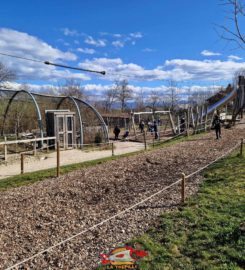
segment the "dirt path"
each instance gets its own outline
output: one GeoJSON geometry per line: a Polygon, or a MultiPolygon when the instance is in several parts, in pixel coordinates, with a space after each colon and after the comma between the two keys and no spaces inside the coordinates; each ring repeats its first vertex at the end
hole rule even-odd
{"type": "MultiPolygon", "coordinates": [[[[0,193],[0,228],[1,232],[0,247],[0,263],[2,270],[32,255],[96,224],[169,185],[179,179],[182,172],[188,174],[209,163],[235,146],[241,137],[245,138],[245,129],[237,128],[230,130],[222,130],[222,139],[217,141],[212,133],[203,135],[190,141],[181,143],[153,151],[141,153],[134,156],[108,162],[78,171],[72,172],[59,178],[48,179],[30,186],[22,187],[0,193]]],[[[108,251],[134,236],[142,233],[149,227],[157,216],[164,211],[169,211],[180,203],[180,186],[175,186],[170,190],[161,194],[119,217],[93,230],[87,232],[29,261],[18,269],[93,269],[99,263],[99,254],[108,251]]],[[[196,176],[187,181],[187,195],[192,194],[197,190],[201,177],[196,176]]]]}
{"type": "MultiPolygon", "coordinates": [[[[112,155],[112,150],[99,150],[82,151],[78,149],[72,149],[74,150],[61,151],[61,166],[71,164],[92,160],[108,157],[112,155]]],[[[30,172],[52,168],[56,168],[56,152],[51,153],[38,155],[37,157],[30,156],[26,156],[25,160],[25,164],[24,168],[25,172],[30,172]]],[[[117,155],[138,151],[143,149],[144,147],[143,143],[129,142],[125,142],[118,141],[114,142],[115,147],[114,154],[117,155]]],[[[20,160],[16,160],[6,164],[0,165],[0,179],[2,179],[16,175],[20,174],[20,160]]]]}

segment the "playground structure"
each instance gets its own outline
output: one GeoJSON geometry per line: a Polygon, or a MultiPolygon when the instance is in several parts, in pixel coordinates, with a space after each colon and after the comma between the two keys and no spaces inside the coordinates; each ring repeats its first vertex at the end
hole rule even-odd
{"type": "Polygon", "coordinates": [[[95,108],[85,101],[71,96],[53,96],[30,92],[26,90],[12,90],[0,89],[0,133],[2,140],[10,140],[31,139],[36,138],[38,142],[39,147],[44,147],[45,143],[49,139],[49,146],[54,143],[54,139],[60,142],[60,147],[65,149],[72,148],[82,148],[84,144],[99,142],[108,142],[108,132],[104,120],[95,108]]]}
{"type": "Polygon", "coordinates": [[[84,148],[85,145],[95,144],[108,144],[110,128],[113,137],[112,130],[116,124],[128,131],[129,135],[127,139],[141,142],[154,140],[153,136],[153,132],[149,130],[149,123],[157,122],[158,126],[158,141],[164,141],[179,135],[195,133],[207,130],[211,128],[214,115],[223,107],[227,108],[228,103],[232,109],[228,112],[220,114],[221,118],[230,125],[234,124],[242,114],[245,107],[245,79],[241,75],[238,80],[238,85],[225,94],[222,98],[212,104],[205,104],[197,106],[185,108],[174,113],[171,111],[161,111],[154,110],[142,112],[131,112],[131,114],[110,114],[101,116],[95,108],[86,102],[77,98],[69,96],[54,96],[34,93],[24,90],[17,91],[13,90],[0,89],[0,141],[0,155],[5,156],[9,153],[20,153],[29,150],[42,149],[55,147],[58,140],[61,149],[84,148]],[[143,133],[137,128],[142,119],[150,132],[143,133]]]}
{"type": "Polygon", "coordinates": [[[132,120],[132,124],[135,138],[137,138],[136,124],[137,125],[139,125],[142,120],[147,127],[148,131],[151,129],[151,125],[155,122],[153,121],[157,121],[159,126],[163,126],[163,133],[165,133],[168,127],[172,129],[172,133],[175,133],[175,125],[172,116],[171,111],[158,111],[150,110],[152,111],[140,112],[132,112],[131,114],[132,120]],[[136,117],[138,118],[137,120],[136,122],[136,117]]]}
{"type": "Polygon", "coordinates": [[[172,136],[185,133],[196,133],[202,130],[206,130],[211,128],[214,115],[217,113],[219,113],[223,121],[230,125],[234,125],[238,118],[238,117],[242,118],[245,105],[245,80],[244,76],[239,76],[238,81],[238,85],[233,88],[230,92],[216,102],[212,104],[204,104],[197,106],[192,107],[190,106],[186,109],[174,113],[170,111],[156,111],[152,110],[147,112],[132,112],[132,123],[135,139],[141,134],[139,132],[137,135],[136,127],[140,122],[142,120],[141,116],[143,115],[148,117],[143,120],[147,122],[151,121],[150,118],[152,118],[152,122],[155,121],[161,123],[161,115],[165,115],[164,119],[165,123],[164,128],[162,133],[166,135],[165,131],[166,131],[168,127],[168,131],[172,132],[172,136]],[[228,114],[227,109],[227,104],[232,102],[232,109],[228,114]],[[221,114],[218,110],[222,107],[226,107],[226,112],[221,114]],[[138,116],[137,119],[139,121],[136,121],[136,116],[138,116]]]}

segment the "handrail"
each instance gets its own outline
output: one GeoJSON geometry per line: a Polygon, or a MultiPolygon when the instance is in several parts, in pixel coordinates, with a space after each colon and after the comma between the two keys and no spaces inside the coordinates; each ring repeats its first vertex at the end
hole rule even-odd
{"type": "Polygon", "coordinates": [[[9,141],[6,141],[0,142],[0,145],[7,145],[12,144],[23,143],[34,142],[43,141],[56,139],[56,137],[44,137],[42,138],[37,138],[29,139],[19,140],[11,141],[13,140],[9,141]]]}

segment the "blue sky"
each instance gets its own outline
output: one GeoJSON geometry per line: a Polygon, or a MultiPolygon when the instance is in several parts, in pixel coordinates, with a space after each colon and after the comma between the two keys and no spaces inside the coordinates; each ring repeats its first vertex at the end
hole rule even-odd
{"type": "Polygon", "coordinates": [[[126,0],[122,1],[110,0],[72,0],[68,1],[60,0],[13,1],[9,0],[1,2],[0,19],[0,52],[13,54],[25,57],[72,65],[90,69],[105,70],[108,74],[103,77],[56,68],[32,62],[28,62],[0,56],[0,61],[10,68],[15,70],[19,78],[19,82],[29,83],[38,88],[38,85],[57,85],[70,78],[80,80],[85,89],[93,94],[101,94],[112,85],[115,79],[128,79],[129,83],[136,92],[142,89],[149,91],[154,89],[161,91],[167,90],[167,80],[175,80],[184,87],[210,85],[222,85],[231,80],[235,71],[245,67],[244,52],[233,44],[221,40],[214,29],[216,24],[224,24],[228,22],[225,11],[219,0],[126,0]]]}

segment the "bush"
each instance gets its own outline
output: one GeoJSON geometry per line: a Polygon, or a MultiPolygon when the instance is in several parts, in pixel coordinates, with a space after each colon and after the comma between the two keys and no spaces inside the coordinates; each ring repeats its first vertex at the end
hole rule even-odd
{"type": "Polygon", "coordinates": [[[100,144],[102,141],[102,137],[101,133],[97,133],[96,132],[94,141],[96,144],[100,144]]]}

